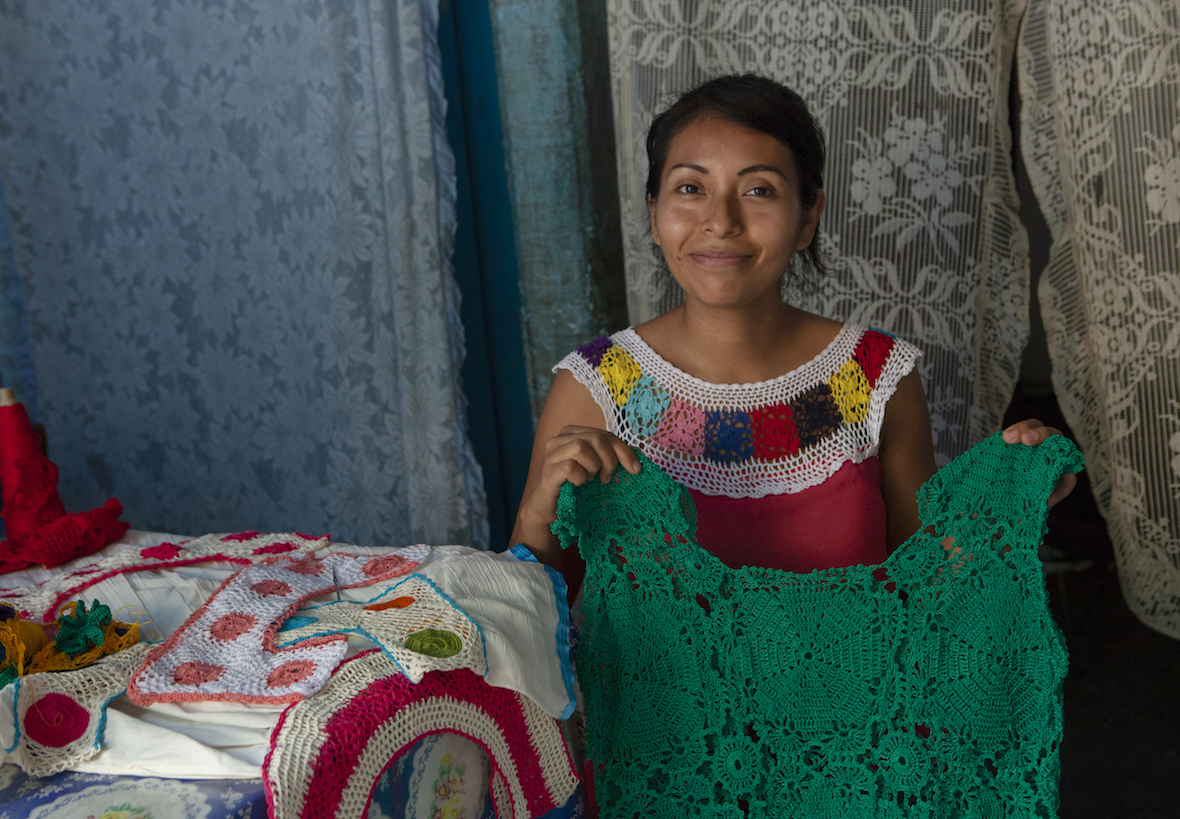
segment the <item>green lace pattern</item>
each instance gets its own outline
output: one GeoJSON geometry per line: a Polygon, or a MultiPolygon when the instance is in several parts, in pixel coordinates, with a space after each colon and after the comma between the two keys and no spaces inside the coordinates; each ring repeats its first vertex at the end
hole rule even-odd
{"type": "Polygon", "coordinates": [[[612,482],[563,487],[553,528],[565,548],[575,543],[586,562],[585,627],[578,653],[578,673],[586,704],[588,752],[596,767],[595,792],[602,817],[1056,817],[1058,800],[1061,687],[1068,663],[1063,637],[1050,616],[1037,548],[1046,530],[1046,501],[1060,475],[1082,469],[1082,456],[1069,440],[1057,436],[1034,448],[1006,444],[996,434],[942,469],[917,494],[923,528],[881,564],[795,574],[772,569],[727,567],[695,542],[695,511],[689,494],[643,456],[638,476],[617,469],[612,482]]]}

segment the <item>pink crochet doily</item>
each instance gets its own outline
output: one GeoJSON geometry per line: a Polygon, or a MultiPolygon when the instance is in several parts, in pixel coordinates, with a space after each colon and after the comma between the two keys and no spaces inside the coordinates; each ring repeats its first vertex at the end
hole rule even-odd
{"type": "Polygon", "coordinates": [[[24,619],[53,622],[62,604],[99,582],[120,574],[176,567],[212,561],[224,561],[245,565],[261,562],[276,554],[289,553],[309,553],[330,546],[328,536],[314,537],[298,533],[266,534],[249,531],[236,534],[211,534],[178,544],[166,543],[144,548],[127,546],[70,572],[57,575],[36,586],[0,592],[0,601],[16,608],[24,619]]]}
{"type": "Polygon", "coordinates": [[[537,817],[568,801],[579,781],[556,721],[523,694],[489,686],[469,669],[427,673],[419,684],[411,683],[383,653],[373,649],[343,663],[318,693],[285,710],[271,736],[271,747],[262,769],[271,819],[350,817],[367,815],[373,789],[383,772],[419,738],[433,733],[454,732],[473,740],[489,754],[493,771],[491,791],[499,817],[537,817]]]}
{"type": "Polygon", "coordinates": [[[333,553],[324,557],[273,555],[263,563],[249,566],[234,574],[164,642],[154,647],[127,685],[128,698],[140,705],[169,701],[224,700],[261,703],[294,702],[318,690],[343,658],[347,648],[347,636],[341,633],[321,635],[275,650],[275,632],[307,599],[333,590],[365,586],[413,571],[430,553],[430,546],[414,545],[381,556],[363,557],[333,553]]]}

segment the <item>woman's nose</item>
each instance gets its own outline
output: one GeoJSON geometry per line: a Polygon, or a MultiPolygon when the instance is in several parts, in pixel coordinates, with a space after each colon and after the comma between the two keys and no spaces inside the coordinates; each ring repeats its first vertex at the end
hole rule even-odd
{"type": "Polygon", "coordinates": [[[711,198],[702,223],[705,231],[717,236],[727,236],[741,231],[741,217],[738,199],[736,195],[722,195],[711,198]]]}

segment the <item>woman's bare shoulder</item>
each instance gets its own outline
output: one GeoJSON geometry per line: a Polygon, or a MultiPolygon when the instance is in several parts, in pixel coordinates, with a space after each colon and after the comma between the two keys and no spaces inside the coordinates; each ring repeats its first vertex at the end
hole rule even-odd
{"type": "Polygon", "coordinates": [[[605,416],[588,388],[577,380],[571,371],[563,368],[557,371],[546,399],[538,425],[538,437],[543,431],[548,438],[566,425],[588,426],[606,429],[605,416]]]}

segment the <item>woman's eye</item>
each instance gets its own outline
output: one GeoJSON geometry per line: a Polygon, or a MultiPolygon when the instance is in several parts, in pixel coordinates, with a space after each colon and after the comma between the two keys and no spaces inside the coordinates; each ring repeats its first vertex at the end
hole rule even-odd
{"type": "Polygon", "coordinates": [[[675,189],[679,192],[689,194],[695,194],[700,192],[701,190],[697,185],[690,183],[685,183],[680,185],[675,189]]]}
{"type": "Polygon", "coordinates": [[[768,196],[772,195],[773,191],[770,187],[764,186],[759,186],[749,189],[748,194],[759,197],[768,196]]]}

